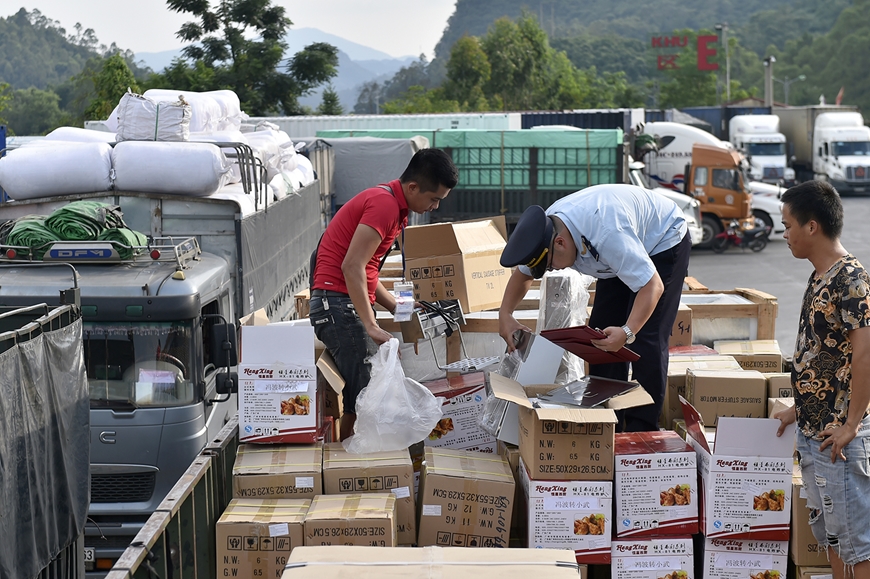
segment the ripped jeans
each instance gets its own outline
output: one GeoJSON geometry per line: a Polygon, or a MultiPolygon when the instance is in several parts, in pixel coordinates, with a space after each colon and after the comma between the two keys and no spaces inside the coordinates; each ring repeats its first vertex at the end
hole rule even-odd
{"type": "Polygon", "coordinates": [[[832,464],[830,445],[820,452],[821,442],[807,437],[798,431],[797,436],[797,448],[801,457],[801,468],[809,515],[809,522],[814,536],[820,547],[831,547],[839,556],[845,565],[850,566],[870,559],[870,484],[870,416],[863,421],[858,434],[843,450],[846,462],[839,458],[832,464]]]}

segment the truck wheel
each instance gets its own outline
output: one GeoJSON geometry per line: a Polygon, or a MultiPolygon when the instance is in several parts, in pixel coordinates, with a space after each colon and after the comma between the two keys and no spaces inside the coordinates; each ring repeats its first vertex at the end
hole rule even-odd
{"type": "Polygon", "coordinates": [[[716,236],[723,231],[721,220],[717,217],[713,215],[703,215],[701,224],[703,233],[702,240],[697,246],[701,248],[710,248],[713,240],[716,236]]]}
{"type": "Polygon", "coordinates": [[[773,222],[769,214],[765,211],[758,209],[753,209],[753,215],[755,218],[755,223],[756,227],[768,227],[770,231],[773,231],[773,222]]]}

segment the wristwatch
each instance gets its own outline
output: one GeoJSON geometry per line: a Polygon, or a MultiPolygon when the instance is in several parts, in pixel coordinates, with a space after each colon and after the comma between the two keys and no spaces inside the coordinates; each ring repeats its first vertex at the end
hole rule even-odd
{"type": "Polygon", "coordinates": [[[624,325],[620,328],[626,333],[626,339],[625,344],[628,345],[632,344],[635,340],[636,336],[632,331],[627,325],[624,325]]]}

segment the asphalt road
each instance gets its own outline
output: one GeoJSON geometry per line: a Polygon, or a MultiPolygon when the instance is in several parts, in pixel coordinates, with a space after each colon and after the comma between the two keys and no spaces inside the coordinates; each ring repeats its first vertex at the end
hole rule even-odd
{"type": "MultiPolygon", "coordinates": [[[[766,249],[759,253],[732,247],[720,255],[708,250],[693,249],[689,265],[689,274],[711,289],[727,290],[739,287],[755,288],[778,297],[778,313],[776,323],[776,335],[780,348],[787,357],[792,355],[797,332],[800,307],[807,281],[813,269],[808,261],[794,258],[781,235],[772,238],[766,249]]],[[[866,268],[870,269],[870,197],[844,197],[843,201],[845,216],[844,231],[841,239],[846,250],[856,256],[866,268]]]]}

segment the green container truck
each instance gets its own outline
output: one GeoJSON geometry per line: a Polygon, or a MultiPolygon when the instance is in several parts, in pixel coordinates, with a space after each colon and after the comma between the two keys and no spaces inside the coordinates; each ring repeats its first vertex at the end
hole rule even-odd
{"type": "Polygon", "coordinates": [[[431,217],[433,221],[455,221],[504,214],[509,224],[516,221],[525,208],[532,204],[547,206],[563,196],[592,185],[623,182],[623,133],[620,129],[606,130],[558,129],[493,130],[332,130],[318,131],[317,136],[326,139],[351,137],[400,138],[426,137],[430,146],[443,149],[451,155],[460,173],[459,184],[431,217]]]}

